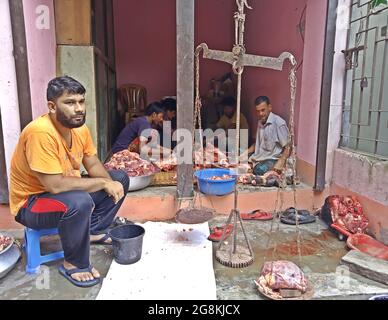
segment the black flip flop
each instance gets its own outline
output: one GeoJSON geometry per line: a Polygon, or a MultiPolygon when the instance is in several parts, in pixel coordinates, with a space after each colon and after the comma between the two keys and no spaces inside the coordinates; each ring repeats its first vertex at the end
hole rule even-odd
{"type": "Polygon", "coordinates": [[[123,225],[132,224],[134,224],[134,222],[127,219],[128,218],[122,217],[116,217],[113,222],[112,221],[111,228],[112,228],[123,225]]]}
{"type": "Polygon", "coordinates": [[[107,242],[107,240],[111,238],[110,234],[108,233],[106,233],[101,239],[94,241],[89,242],[93,245],[105,245],[107,246],[112,245],[112,242],[107,242]]]}
{"type": "Polygon", "coordinates": [[[87,272],[92,273],[92,266],[87,267],[89,268],[81,269],[77,268],[68,270],[62,265],[61,265],[58,270],[61,275],[62,275],[74,285],[80,287],[84,288],[91,287],[100,283],[100,278],[96,278],[92,280],[86,281],[78,281],[70,276],[76,273],[85,273],[87,272]]]}
{"type": "MultiPolygon", "coordinates": [[[[281,222],[285,224],[292,225],[296,225],[296,209],[292,207],[284,211],[280,218],[281,222]]],[[[310,212],[306,210],[298,210],[298,223],[299,225],[312,223],[316,222],[316,217],[310,214],[310,212]]]]}

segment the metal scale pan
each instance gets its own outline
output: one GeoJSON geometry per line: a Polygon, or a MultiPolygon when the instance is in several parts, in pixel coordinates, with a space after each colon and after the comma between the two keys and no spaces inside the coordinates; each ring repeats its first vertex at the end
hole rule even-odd
{"type": "Polygon", "coordinates": [[[21,254],[20,250],[16,244],[15,245],[14,240],[11,236],[12,241],[9,246],[0,252],[0,279],[2,278],[12,270],[20,258],[21,254]]]}

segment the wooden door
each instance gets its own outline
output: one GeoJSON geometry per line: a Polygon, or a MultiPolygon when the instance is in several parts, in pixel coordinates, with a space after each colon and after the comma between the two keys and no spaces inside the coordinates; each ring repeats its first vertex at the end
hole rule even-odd
{"type": "Polygon", "coordinates": [[[116,78],[115,55],[114,37],[113,8],[112,0],[92,0],[92,17],[93,43],[95,50],[96,86],[97,108],[97,129],[99,133],[99,157],[104,160],[110,150],[122,126],[118,123],[119,117],[117,108],[116,87],[116,78]]]}

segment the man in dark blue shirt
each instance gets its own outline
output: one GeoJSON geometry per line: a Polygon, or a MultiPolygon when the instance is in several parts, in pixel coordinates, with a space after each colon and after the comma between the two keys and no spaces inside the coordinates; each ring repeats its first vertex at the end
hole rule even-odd
{"type": "Polygon", "coordinates": [[[176,99],[172,98],[166,98],[161,101],[161,103],[165,112],[164,119],[163,123],[159,124],[157,127],[161,140],[161,144],[167,147],[171,147],[171,149],[175,149],[177,142],[173,140],[173,135],[177,128],[177,117],[176,119],[177,104],[176,99]],[[167,141],[169,139],[170,143],[167,141]]]}
{"type": "MultiPolygon", "coordinates": [[[[138,144],[139,148],[137,151],[140,153],[148,154],[152,147],[145,145],[153,138],[152,133],[156,131],[152,129],[152,124],[156,125],[162,123],[164,115],[164,111],[160,103],[156,102],[150,104],[147,108],[145,112],[145,116],[141,117],[135,119],[126,126],[122,131],[118,137],[112,149],[113,154],[130,148],[131,144],[138,144]],[[140,149],[142,145],[144,147],[140,149]]],[[[154,147],[158,149],[163,152],[165,150],[158,143],[154,147]]]]}

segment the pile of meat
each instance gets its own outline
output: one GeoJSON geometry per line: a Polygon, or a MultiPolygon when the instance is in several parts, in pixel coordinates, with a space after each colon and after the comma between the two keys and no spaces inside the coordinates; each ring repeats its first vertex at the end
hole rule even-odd
{"type": "Polygon", "coordinates": [[[244,175],[240,175],[238,179],[239,183],[245,184],[246,185],[250,184],[252,185],[256,185],[256,176],[253,174],[242,174],[244,175]]]}
{"type": "Polygon", "coordinates": [[[178,164],[177,158],[175,154],[172,154],[170,157],[166,158],[153,162],[160,170],[164,172],[168,172],[176,170],[176,168],[178,164]]]}
{"type": "Polygon", "coordinates": [[[199,170],[214,167],[229,168],[230,164],[228,158],[225,153],[222,152],[211,143],[207,143],[205,148],[202,150],[197,145],[194,154],[194,164],[195,170],[199,170]]]}
{"type": "Polygon", "coordinates": [[[109,162],[104,165],[106,169],[111,170],[121,170],[125,171],[128,175],[130,177],[143,176],[147,176],[155,173],[160,171],[152,164],[140,158],[139,154],[131,152],[127,150],[122,151],[117,153],[113,155],[109,162]]]}
{"type": "Polygon", "coordinates": [[[224,174],[225,175],[219,176],[215,176],[207,178],[206,180],[217,181],[222,181],[235,179],[234,178],[233,176],[224,174]]]}
{"type": "Polygon", "coordinates": [[[280,174],[275,171],[270,171],[268,172],[262,176],[256,176],[252,174],[248,174],[240,175],[239,178],[239,183],[256,186],[275,187],[279,187],[281,183],[281,178],[280,174]]]}
{"type": "Polygon", "coordinates": [[[369,222],[363,211],[363,209],[360,203],[355,196],[342,196],[336,195],[334,196],[329,196],[326,200],[326,206],[329,208],[332,220],[332,222],[341,227],[353,233],[364,233],[368,226],[369,222]]]}
{"type": "MultiPolygon", "coordinates": [[[[194,170],[200,170],[210,168],[233,168],[236,172],[241,173],[246,173],[252,171],[251,165],[247,164],[242,164],[234,165],[230,163],[228,158],[226,154],[221,151],[212,144],[208,142],[206,146],[202,151],[198,144],[194,146],[193,160],[194,166],[194,170]]],[[[152,163],[159,168],[162,172],[168,172],[175,171],[177,167],[178,163],[177,155],[174,153],[169,157],[158,160],[152,163]]]]}
{"type": "Polygon", "coordinates": [[[2,235],[0,235],[0,253],[4,250],[9,247],[9,246],[12,242],[12,238],[2,235]]]}
{"type": "Polygon", "coordinates": [[[276,261],[272,262],[266,262],[264,266],[258,279],[255,281],[258,288],[262,293],[274,299],[284,299],[280,293],[280,289],[291,289],[300,291],[302,294],[306,292],[308,283],[306,278],[304,274],[300,268],[292,262],[288,261],[276,261]]]}

